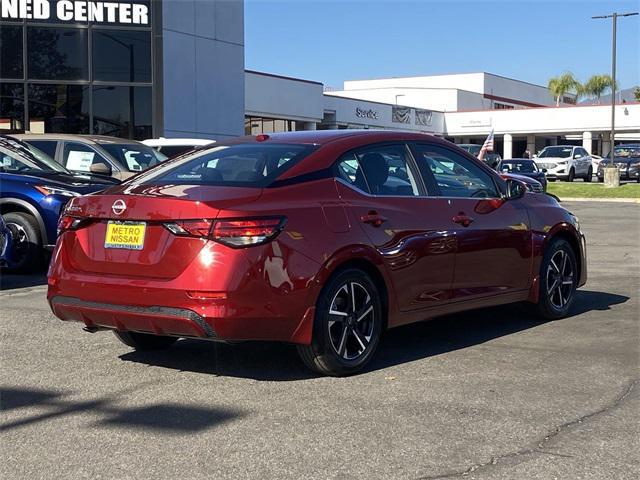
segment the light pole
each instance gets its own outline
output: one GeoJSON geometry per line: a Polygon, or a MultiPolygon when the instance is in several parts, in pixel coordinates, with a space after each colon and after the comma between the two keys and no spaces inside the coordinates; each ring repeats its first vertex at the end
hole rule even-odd
{"type": "MultiPolygon", "coordinates": [[[[615,130],[615,108],[616,86],[616,64],[617,22],[617,17],[624,17],[638,15],[639,12],[619,13],[615,12],[608,15],[593,16],[592,19],[601,19],[612,18],[612,81],[611,90],[612,94],[611,99],[611,121],[610,144],[610,168],[615,169],[614,175],[617,176],[618,172],[614,164],[615,130]]],[[[606,176],[606,169],[605,171],[605,178],[606,176]]]]}

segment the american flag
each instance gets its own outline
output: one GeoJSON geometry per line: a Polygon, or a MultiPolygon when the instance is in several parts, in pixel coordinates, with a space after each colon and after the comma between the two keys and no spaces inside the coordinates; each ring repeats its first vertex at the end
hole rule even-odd
{"type": "Polygon", "coordinates": [[[492,129],[490,133],[486,139],[481,149],[483,151],[493,151],[494,149],[494,130],[492,129]]]}

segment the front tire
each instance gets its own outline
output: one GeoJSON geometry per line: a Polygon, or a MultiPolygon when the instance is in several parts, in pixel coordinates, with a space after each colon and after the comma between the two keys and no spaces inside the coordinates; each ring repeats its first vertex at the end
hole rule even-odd
{"type": "Polygon", "coordinates": [[[575,177],[575,171],[573,167],[572,167],[569,172],[567,179],[568,182],[573,182],[575,177]]]}
{"type": "Polygon", "coordinates": [[[540,270],[540,290],[537,311],[544,319],[551,320],[562,318],[567,315],[574,301],[578,278],[576,257],[571,245],[565,240],[557,239],[552,241],[545,253],[540,270]]]}
{"type": "Polygon", "coordinates": [[[591,167],[589,169],[586,177],[584,177],[584,181],[586,182],[590,182],[592,181],[593,171],[591,167]]]}
{"type": "Polygon", "coordinates": [[[312,341],[310,345],[298,345],[298,352],[305,365],[312,370],[323,375],[336,376],[346,376],[361,370],[371,359],[378,345],[383,325],[383,311],[380,293],[372,279],[364,272],[358,269],[347,269],[331,277],[322,290],[316,306],[312,341]]]}
{"type": "Polygon", "coordinates": [[[7,270],[11,272],[22,273],[26,273],[31,272],[41,267],[43,263],[43,253],[41,235],[36,219],[30,214],[19,212],[11,212],[3,215],[4,222],[11,231],[13,239],[13,257],[11,266],[7,270]]]}
{"type": "Polygon", "coordinates": [[[115,336],[124,344],[137,350],[160,350],[168,348],[174,344],[179,339],[176,337],[164,336],[126,331],[114,331],[115,336]]]}

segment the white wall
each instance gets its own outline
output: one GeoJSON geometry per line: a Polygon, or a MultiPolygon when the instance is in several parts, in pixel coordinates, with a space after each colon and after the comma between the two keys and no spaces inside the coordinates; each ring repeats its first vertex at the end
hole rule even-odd
{"type": "Polygon", "coordinates": [[[407,130],[441,134],[444,127],[444,117],[442,112],[432,111],[432,122],[430,126],[417,125],[415,121],[415,111],[411,110],[411,123],[396,123],[392,121],[392,115],[393,105],[371,102],[324,94],[324,109],[327,111],[335,111],[336,123],[345,125],[374,128],[379,128],[401,130],[407,130]],[[358,109],[365,112],[372,111],[378,118],[372,118],[368,116],[358,116],[358,109]]]}
{"type": "Polygon", "coordinates": [[[432,110],[447,111],[454,111],[458,110],[458,91],[454,89],[439,89],[435,90],[431,89],[411,88],[377,88],[370,90],[350,90],[326,92],[327,95],[345,97],[385,103],[403,105],[432,110]]]}
{"type": "Polygon", "coordinates": [[[323,87],[322,83],[304,81],[300,80],[247,71],[245,77],[245,114],[247,115],[315,122],[319,122],[323,116],[323,87]]]}
{"type": "MultiPolygon", "coordinates": [[[[484,94],[488,94],[540,105],[555,105],[555,101],[546,87],[541,86],[491,74],[485,74],[484,94]]],[[[500,102],[502,100],[495,100],[500,102]]],[[[505,101],[504,103],[510,103],[505,101]]]]}
{"type": "MultiPolygon", "coordinates": [[[[605,132],[610,129],[611,113],[610,106],[549,107],[511,110],[500,110],[465,112],[449,112],[445,114],[445,124],[447,135],[454,136],[487,135],[493,127],[496,134],[509,133],[513,135],[525,135],[529,133],[549,133],[553,134],[574,133],[581,133],[585,131],[596,131],[605,132]]],[[[620,132],[640,132],[640,104],[627,104],[616,106],[616,130],[620,132]]]]}

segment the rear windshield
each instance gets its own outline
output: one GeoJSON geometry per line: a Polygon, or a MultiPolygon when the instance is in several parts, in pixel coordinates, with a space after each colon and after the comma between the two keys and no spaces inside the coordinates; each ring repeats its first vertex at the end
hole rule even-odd
{"type": "Polygon", "coordinates": [[[220,145],[194,152],[170,161],[147,173],[136,178],[141,184],[205,185],[236,186],[262,187],[279,177],[283,172],[308,155],[314,148],[313,146],[296,144],[240,144],[228,146],[220,145]]]}
{"type": "Polygon", "coordinates": [[[104,143],[99,145],[104,149],[131,172],[138,172],[143,171],[167,159],[165,155],[145,145],[139,144],[108,144],[104,143]]]}
{"type": "Polygon", "coordinates": [[[572,147],[547,147],[540,153],[539,158],[550,158],[554,157],[559,158],[567,158],[571,156],[572,151],[572,147]]]}
{"type": "Polygon", "coordinates": [[[629,157],[640,158],[640,146],[622,146],[614,148],[614,157],[629,157]]]}
{"type": "Polygon", "coordinates": [[[504,172],[519,173],[533,173],[538,171],[537,167],[535,163],[531,161],[521,162],[514,162],[502,162],[500,169],[504,172]]]}

